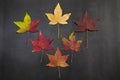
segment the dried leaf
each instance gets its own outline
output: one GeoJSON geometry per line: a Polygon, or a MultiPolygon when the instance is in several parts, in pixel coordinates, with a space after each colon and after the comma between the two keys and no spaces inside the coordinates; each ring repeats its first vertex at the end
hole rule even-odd
{"type": "Polygon", "coordinates": [[[88,31],[97,31],[98,30],[96,26],[96,24],[99,20],[100,19],[96,19],[92,20],[90,19],[87,11],[86,10],[82,20],[75,20],[74,23],[78,25],[78,28],[74,31],[77,32],[82,32],[86,31],[86,48],[88,48],[88,31]]]}
{"type": "Polygon", "coordinates": [[[54,14],[50,13],[46,13],[46,15],[50,21],[49,23],[50,25],[63,24],[68,24],[66,21],[68,20],[71,14],[71,13],[66,14],[62,16],[62,10],[59,3],[58,3],[55,9],[54,10],[54,14]]]}
{"type": "Polygon", "coordinates": [[[80,51],[80,47],[82,42],[82,40],[80,40],[76,41],[74,32],[72,32],[69,36],[69,40],[64,37],[63,36],[62,41],[64,46],[63,50],[72,50],[77,52],[80,51]]]}
{"type": "Polygon", "coordinates": [[[83,32],[87,30],[90,31],[94,31],[98,30],[95,25],[96,25],[96,23],[100,20],[96,19],[92,20],[90,19],[87,11],[86,10],[82,20],[75,20],[74,23],[78,25],[78,27],[76,31],[77,32],[83,32]]]}
{"type": "Polygon", "coordinates": [[[43,50],[53,50],[53,47],[50,45],[53,40],[52,38],[45,39],[41,31],[38,38],[38,40],[32,41],[32,44],[35,48],[31,51],[33,52],[37,52],[43,50]]]}
{"type": "Polygon", "coordinates": [[[69,55],[64,55],[63,57],[58,47],[57,50],[55,54],[56,55],[52,55],[48,54],[47,55],[50,61],[46,66],[53,67],[65,67],[69,66],[66,62],[68,58],[69,55]]]}
{"type": "Polygon", "coordinates": [[[36,28],[37,26],[40,22],[40,20],[32,21],[30,16],[26,11],[26,14],[24,18],[24,19],[23,23],[22,21],[14,21],[14,25],[15,23],[19,28],[20,29],[15,32],[19,33],[32,32],[38,32],[38,30],[36,28]]]}

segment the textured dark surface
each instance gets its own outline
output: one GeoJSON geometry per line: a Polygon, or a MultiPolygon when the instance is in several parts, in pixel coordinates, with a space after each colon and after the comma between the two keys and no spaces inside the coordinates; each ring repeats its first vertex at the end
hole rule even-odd
{"type": "MultiPolygon", "coordinates": [[[[0,67],[0,75],[2,72],[2,76],[0,76],[1,80],[58,80],[58,72],[57,68],[50,68],[45,66],[48,62],[48,60],[46,56],[44,56],[43,62],[41,65],[40,60],[40,56],[41,56],[40,52],[38,53],[32,53],[33,46],[32,46],[30,42],[29,45],[26,49],[25,44],[27,34],[16,34],[16,30],[18,29],[12,22],[18,20],[22,20],[27,10],[31,16],[33,20],[37,19],[41,19],[41,23],[39,24],[38,29],[42,31],[44,36],[47,38],[50,37],[54,38],[54,40],[52,44],[55,48],[55,50],[49,51],[48,52],[52,54],[55,52],[57,47],[62,47],[61,40],[57,40],[57,27],[48,25],[49,21],[45,15],[46,12],[51,12],[51,14],[59,1],[64,13],[68,13],[71,12],[72,14],[69,20],[68,19],[69,24],[67,25],[60,25],[61,27],[61,34],[66,37],[74,30],[78,27],[71,22],[75,20],[81,19],[85,9],[87,9],[91,19],[97,18],[101,20],[97,23],[98,32],[89,32],[89,47],[87,50],[85,47],[85,33],[76,33],[76,38],[78,39],[82,39],[83,41],[83,45],[82,43],[81,51],[77,54],[76,52],[74,55],[73,62],[71,65],[70,61],[70,57],[68,61],[68,62],[71,66],[67,68],[61,68],[61,72],[62,78],[61,80],[120,80],[120,47],[119,49],[120,43],[120,0],[59,0],[6,0],[2,1],[0,0],[0,33],[0,63],[2,64],[0,67]],[[4,25],[3,27],[2,25],[2,18],[4,14],[4,25]],[[3,8],[2,9],[3,3],[4,2],[5,3],[3,8]],[[2,16],[3,11],[2,11],[4,8],[4,13],[2,16]],[[2,41],[3,38],[3,43],[2,41]]],[[[38,33],[34,33],[30,35],[32,40],[37,39],[38,35],[38,33]]],[[[74,52],[67,51],[69,52],[62,51],[64,55],[66,53],[70,54],[74,52]]]]}
{"type": "Polygon", "coordinates": [[[2,68],[3,60],[2,62],[3,56],[3,3],[4,5],[3,1],[0,1],[0,78],[1,80],[3,75],[2,74],[2,68]]]}

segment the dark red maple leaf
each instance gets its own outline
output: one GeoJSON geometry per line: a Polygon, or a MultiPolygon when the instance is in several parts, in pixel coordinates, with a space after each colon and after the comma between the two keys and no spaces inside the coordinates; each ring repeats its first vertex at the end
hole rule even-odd
{"type": "Polygon", "coordinates": [[[77,31],[76,29],[75,32],[83,32],[87,30],[90,31],[94,31],[98,30],[95,25],[96,25],[96,24],[99,20],[100,19],[95,19],[91,20],[88,14],[87,9],[85,12],[82,20],[76,20],[73,22],[77,25],[78,25],[77,31]]]}
{"type": "Polygon", "coordinates": [[[45,39],[41,31],[38,38],[38,40],[32,41],[32,44],[35,48],[31,51],[34,52],[38,52],[42,50],[53,50],[53,47],[50,45],[53,40],[52,38],[45,39]]]}
{"type": "Polygon", "coordinates": [[[86,38],[86,46],[88,49],[88,31],[97,31],[98,30],[96,26],[96,24],[99,20],[100,19],[95,19],[91,20],[88,14],[87,10],[86,10],[82,19],[83,20],[75,20],[74,23],[79,26],[78,27],[75,31],[76,32],[82,32],[87,31],[86,38]]]}
{"type": "Polygon", "coordinates": [[[34,22],[33,20],[29,26],[30,26],[29,32],[34,32],[32,33],[37,32],[39,31],[36,29],[36,28],[40,22],[40,20],[35,20],[34,22]]]}

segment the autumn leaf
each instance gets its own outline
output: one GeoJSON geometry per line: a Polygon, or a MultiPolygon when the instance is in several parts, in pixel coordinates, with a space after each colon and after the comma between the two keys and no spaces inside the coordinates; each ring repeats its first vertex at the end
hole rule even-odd
{"type": "Polygon", "coordinates": [[[64,37],[62,37],[62,41],[64,46],[63,50],[71,50],[76,52],[80,51],[80,47],[82,42],[82,40],[80,40],[76,41],[74,32],[73,32],[69,35],[69,39],[67,39],[64,37]]]}
{"type": "Polygon", "coordinates": [[[91,20],[89,16],[87,11],[86,10],[82,20],[76,20],[73,22],[77,25],[78,25],[77,31],[76,29],[75,32],[83,32],[87,30],[90,31],[94,31],[98,30],[95,25],[96,25],[96,23],[100,20],[98,19],[91,20]]]}
{"type": "Polygon", "coordinates": [[[41,63],[43,58],[44,52],[42,51],[46,50],[44,51],[53,50],[53,48],[50,44],[52,43],[53,39],[51,38],[45,39],[42,33],[43,32],[40,32],[38,38],[38,40],[33,40],[32,43],[33,47],[34,45],[34,50],[33,48],[32,52],[37,52],[41,51],[42,52],[41,55],[41,63]]]}
{"type": "Polygon", "coordinates": [[[69,55],[64,55],[63,57],[58,47],[57,50],[55,54],[56,55],[52,55],[48,54],[47,55],[50,61],[46,66],[53,67],[65,67],[69,66],[66,62],[68,58],[69,55]]]}
{"type": "Polygon", "coordinates": [[[45,39],[41,31],[38,38],[38,40],[36,40],[32,41],[32,44],[35,48],[31,51],[34,52],[38,52],[42,50],[53,50],[53,47],[50,45],[53,40],[52,38],[45,39]]]}
{"type": "Polygon", "coordinates": [[[82,32],[86,31],[86,48],[88,48],[88,31],[97,31],[98,30],[96,26],[96,24],[99,20],[100,19],[95,19],[91,20],[88,14],[87,9],[85,12],[82,20],[75,20],[74,23],[79,26],[78,27],[75,31],[76,32],[82,32]]]}
{"type": "Polygon", "coordinates": [[[59,25],[60,24],[68,24],[67,20],[68,20],[71,14],[72,13],[69,13],[62,15],[62,10],[60,5],[59,2],[54,10],[54,14],[50,13],[45,13],[45,14],[48,18],[50,20],[49,24],[51,25],[55,25],[58,24],[58,39],[59,37],[60,32],[59,25]]]}
{"type": "Polygon", "coordinates": [[[14,21],[14,25],[15,23],[19,28],[20,29],[15,32],[19,33],[32,32],[38,32],[38,30],[36,28],[40,22],[40,20],[38,20],[32,21],[30,16],[26,11],[26,14],[24,18],[24,21],[14,21]]]}
{"type": "Polygon", "coordinates": [[[38,32],[38,30],[36,28],[40,22],[40,20],[34,20],[36,21],[32,21],[29,27],[31,28],[29,28],[29,32],[35,33],[33,32],[38,32]]]}
{"type": "Polygon", "coordinates": [[[47,54],[48,58],[50,61],[46,66],[53,67],[58,67],[59,78],[61,78],[60,67],[68,67],[69,66],[66,62],[68,58],[69,55],[64,55],[63,57],[58,47],[55,54],[56,55],[53,55],[47,54]]]}
{"type": "Polygon", "coordinates": [[[69,13],[62,15],[62,10],[59,3],[58,3],[54,11],[54,14],[50,13],[46,13],[46,15],[50,21],[49,25],[50,23],[50,25],[63,24],[68,24],[66,21],[68,20],[71,14],[72,13],[69,13]]]}

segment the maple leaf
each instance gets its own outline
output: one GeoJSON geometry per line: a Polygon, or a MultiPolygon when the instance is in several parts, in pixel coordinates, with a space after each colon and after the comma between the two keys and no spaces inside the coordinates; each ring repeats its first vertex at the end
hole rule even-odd
{"type": "Polygon", "coordinates": [[[69,55],[66,55],[62,56],[60,51],[58,47],[55,54],[56,55],[52,55],[48,54],[47,55],[50,61],[46,66],[53,67],[65,67],[70,66],[66,63],[66,59],[67,60],[69,55]]]}
{"type": "Polygon", "coordinates": [[[90,19],[87,11],[85,11],[84,15],[82,20],[75,20],[74,23],[78,25],[77,31],[76,29],[75,32],[83,32],[87,30],[90,31],[94,31],[98,30],[95,25],[96,25],[96,24],[99,20],[100,19],[96,19],[92,20],[90,19]]]}
{"type": "Polygon", "coordinates": [[[59,24],[68,24],[67,20],[68,20],[71,14],[72,13],[69,13],[62,15],[62,10],[59,3],[58,3],[55,9],[54,10],[54,14],[50,13],[46,13],[45,15],[47,16],[50,21],[49,23],[50,25],[54,25],[58,24],[58,38],[59,40],[60,29],[59,28],[59,24]]]}
{"type": "Polygon", "coordinates": [[[74,32],[72,32],[69,36],[69,40],[64,37],[63,36],[62,41],[64,46],[63,50],[72,50],[77,52],[80,51],[80,47],[82,42],[82,40],[80,40],[76,41],[74,32]]]}
{"type": "Polygon", "coordinates": [[[37,26],[40,22],[40,20],[38,20],[32,21],[30,16],[26,11],[26,14],[24,18],[24,21],[14,21],[14,25],[15,23],[20,29],[15,32],[19,33],[32,32],[38,32],[38,30],[36,28],[37,26]]]}
{"type": "Polygon", "coordinates": [[[58,3],[54,11],[54,14],[50,13],[46,13],[46,15],[50,21],[49,23],[50,25],[63,24],[68,24],[66,21],[68,20],[71,14],[72,13],[64,14],[62,17],[62,10],[59,3],[58,3]]]}
{"type": "Polygon", "coordinates": [[[42,50],[53,50],[53,47],[50,45],[53,40],[52,38],[45,39],[41,31],[38,38],[38,40],[32,41],[32,44],[35,48],[31,51],[34,52],[38,52],[42,50]]]}
{"type": "Polygon", "coordinates": [[[96,26],[96,23],[100,20],[98,19],[91,20],[89,17],[87,10],[85,12],[82,20],[75,20],[74,23],[78,25],[77,31],[76,29],[75,32],[82,32],[86,31],[87,32],[86,35],[86,48],[88,48],[88,31],[97,31],[98,30],[96,26]]]}

